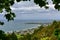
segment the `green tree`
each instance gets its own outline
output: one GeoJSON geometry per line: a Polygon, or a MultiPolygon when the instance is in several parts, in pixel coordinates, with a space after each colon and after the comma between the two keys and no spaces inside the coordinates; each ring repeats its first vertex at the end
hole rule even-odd
{"type": "Polygon", "coordinates": [[[18,40],[16,34],[13,32],[11,35],[11,39],[14,40],[18,40]]]}
{"type": "Polygon", "coordinates": [[[55,35],[58,39],[59,40],[60,40],[60,29],[56,29],[54,33],[55,35]]]}
{"type": "Polygon", "coordinates": [[[38,38],[36,37],[34,37],[33,40],[38,40],[38,38]]]}
{"type": "Polygon", "coordinates": [[[11,35],[9,34],[7,35],[5,40],[12,40],[11,37],[11,35]]]}
{"type": "Polygon", "coordinates": [[[7,36],[6,36],[5,40],[18,40],[16,34],[14,32],[11,34],[7,34],[7,36]]]}
{"type": "Polygon", "coordinates": [[[24,40],[31,40],[31,34],[27,33],[24,37],[24,40]]]}
{"type": "Polygon", "coordinates": [[[7,35],[3,32],[5,31],[0,30],[0,40],[5,40],[6,36],[7,35]]]}

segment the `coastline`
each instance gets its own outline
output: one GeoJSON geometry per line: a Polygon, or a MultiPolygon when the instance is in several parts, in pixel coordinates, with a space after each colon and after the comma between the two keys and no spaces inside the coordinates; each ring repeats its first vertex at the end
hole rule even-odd
{"type": "Polygon", "coordinates": [[[4,32],[7,33],[14,33],[12,32],[23,34],[29,33],[33,33],[35,29],[36,29],[40,26],[42,25],[37,25],[36,27],[28,28],[20,30],[14,31],[4,32]]]}
{"type": "MultiPolygon", "coordinates": [[[[32,34],[36,28],[37,29],[42,25],[38,24],[40,25],[37,25],[37,27],[34,27],[27,29],[20,30],[14,31],[5,32],[10,34],[14,32],[14,33],[19,34],[28,34],[26,33],[32,34]]],[[[44,24],[43,26],[48,26],[48,24],[44,24]]]]}

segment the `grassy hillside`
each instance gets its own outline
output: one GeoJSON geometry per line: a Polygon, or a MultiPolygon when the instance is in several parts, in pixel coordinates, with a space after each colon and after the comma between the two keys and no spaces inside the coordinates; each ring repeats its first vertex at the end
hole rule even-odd
{"type": "Polygon", "coordinates": [[[49,25],[45,26],[41,26],[37,29],[35,30],[32,38],[33,40],[34,37],[38,39],[39,40],[60,40],[60,22],[59,21],[57,22],[55,21],[49,25]]]}

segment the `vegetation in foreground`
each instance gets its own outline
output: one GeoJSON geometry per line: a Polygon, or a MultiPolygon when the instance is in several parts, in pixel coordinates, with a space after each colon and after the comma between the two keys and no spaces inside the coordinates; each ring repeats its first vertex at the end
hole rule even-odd
{"type": "Polygon", "coordinates": [[[2,32],[4,31],[0,30],[0,40],[60,40],[60,22],[58,21],[59,22],[55,21],[53,23],[46,26],[43,26],[43,25],[36,29],[33,30],[35,31],[31,34],[29,33],[23,34],[12,32],[14,33],[7,33],[9,34],[2,32]]]}

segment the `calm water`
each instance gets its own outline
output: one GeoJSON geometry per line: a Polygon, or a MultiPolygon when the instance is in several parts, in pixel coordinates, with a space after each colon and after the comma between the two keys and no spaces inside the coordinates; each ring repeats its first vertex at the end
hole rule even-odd
{"type": "Polygon", "coordinates": [[[13,31],[17,31],[27,29],[34,28],[38,26],[39,25],[41,24],[25,24],[28,23],[50,23],[52,21],[46,20],[16,20],[14,21],[6,22],[5,20],[5,23],[2,27],[0,24],[0,30],[2,30],[6,32],[13,31]]]}

